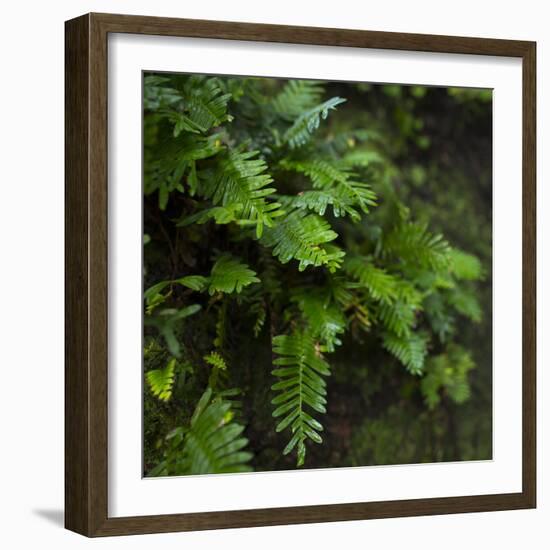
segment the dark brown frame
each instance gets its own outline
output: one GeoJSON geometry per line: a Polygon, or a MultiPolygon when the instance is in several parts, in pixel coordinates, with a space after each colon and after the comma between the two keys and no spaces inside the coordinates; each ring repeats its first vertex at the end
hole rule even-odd
{"type": "Polygon", "coordinates": [[[350,30],[102,14],[88,14],[66,22],[65,30],[66,122],[65,146],[66,324],[65,385],[65,524],[67,528],[87,536],[100,536],[352,520],[532,508],[536,507],[536,303],[536,189],[536,79],[536,46],[535,42],[350,30]],[[515,57],[523,59],[523,304],[523,485],[521,493],[437,498],[182,514],[110,518],[107,511],[107,447],[108,441],[107,378],[107,267],[107,33],[122,33],[355,47],[515,57]]]}

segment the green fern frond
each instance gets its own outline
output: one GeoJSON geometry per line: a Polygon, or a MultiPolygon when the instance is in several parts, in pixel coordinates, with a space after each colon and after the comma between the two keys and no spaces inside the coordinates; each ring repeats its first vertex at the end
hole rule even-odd
{"type": "Polygon", "coordinates": [[[467,253],[453,247],[450,251],[450,259],[451,269],[453,273],[458,279],[465,280],[478,280],[484,277],[483,269],[480,261],[476,256],[467,253]]]}
{"type": "Polygon", "coordinates": [[[407,336],[401,337],[393,333],[389,332],[383,335],[383,346],[403,364],[408,369],[411,374],[419,374],[423,371],[425,358],[427,354],[428,337],[422,333],[411,333],[407,336]]]}
{"type": "Polygon", "coordinates": [[[149,195],[158,191],[159,197],[159,206],[162,211],[166,208],[169,196],[173,191],[184,192],[184,175],[189,174],[188,183],[191,189],[197,184],[192,182],[195,168],[195,161],[211,157],[221,152],[218,136],[199,137],[188,134],[183,134],[176,138],[162,144],[151,154],[144,158],[144,194],[149,195]]]}
{"type": "Polygon", "coordinates": [[[258,238],[262,235],[264,225],[270,228],[273,224],[273,219],[284,214],[279,203],[266,201],[266,197],[275,192],[274,188],[266,187],[273,181],[270,175],[266,173],[267,166],[264,160],[256,158],[258,151],[243,151],[239,149],[235,149],[228,152],[226,156],[220,160],[218,168],[212,177],[204,179],[200,188],[200,193],[211,200],[215,205],[230,206],[235,209],[239,204],[239,215],[256,226],[256,234],[258,238]]]}
{"type": "Polygon", "coordinates": [[[345,99],[338,97],[334,97],[309,110],[299,116],[291,127],[287,129],[283,136],[284,141],[289,144],[291,148],[296,148],[305,144],[310,138],[313,132],[319,128],[321,119],[326,119],[330,110],[334,110],[339,105],[345,102],[345,99]]]}
{"type": "Polygon", "coordinates": [[[303,466],[306,453],[306,441],[310,440],[316,443],[321,443],[322,439],[318,432],[323,430],[322,425],[311,415],[314,411],[321,413],[326,413],[326,383],[323,377],[330,375],[329,365],[324,361],[312,337],[306,333],[297,332],[290,335],[281,335],[273,338],[273,350],[279,356],[273,363],[279,367],[271,372],[279,381],[272,386],[272,390],[279,392],[272,402],[276,407],[272,414],[274,418],[279,419],[276,428],[277,433],[288,428],[292,434],[289,442],[283,451],[285,455],[297,447],[297,466],[303,466]]]}
{"type": "Polygon", "coordinates": [[[415,309],[401,300],[397,300],[391,304],[387,303],[381,303],[377,311],[377,317],[381,320],[385,327],[394,333],[399,337],[408,337],[415,322],[415,309]]]}
{"type": "Polygon", "coordinates": [[[284,119],[290,121],[294,120],[306,110],[313,108],[320,100],[324,90],[322,84],[319,82],[308,80],[289,80],[285,85],[281,92],[272,100],[272,106],[276,113],[284,119]]]}
{"type": "Polygon", "coordinates": [[[404,262],[437,270],[445,268],[449,265],[450,259],[449,253],[450,247],[440,234],[433,234],[428,231],[426,225],[412,222],[407,222],[399,225],[388,235],[384,241],[384,250],[404,262]]]}
{"type": "Polygon", "coordinates": [[[327,244],[336,239],[338,235],[331,229],[328,222],[316,215],[301,210],[297,210],[289,214],[274,227],[267,229],[261,241],[264,245],[273,248],[273,255],[278,257],[279,261],[284,264],[294,259],[299,262],[299,270],[302,271],[311,265],[316,267],[325,265],[332,271],[339,269],[345,253],[335,245],[330,246],[327,244]]]}
{"type": "Polygon", "coordinates": [[[461,288],[456,288],[448,292],[448,301],[452,307],[462,315],[468,318],[474,322],[478,323],[482,320],[483,314],[481,307],[475,295],[467,289],[461,288]]]}
{"type": "Polygon", "coordinates": [[[326,295],[325,295],[317,289],[309,287],[304,287],[295,292],[291,298],[293,302],[297,303],[300,310],[309,327],[308,331],[314,339],[318,340],[328,352],[333,352],[336,346],[342,343],[339,336],[344,333],[346,326],[346,319],[340,308],[330,302],[326,295]]]}
{"type": "Polygon", "coordinates": [[[397,277],[386,272],[386,270],[375,266],[371,258],[359,256],[347,257],[344,263],[344,270],[368,290],[370,296],[375,300],[390,304],[398,298],[397,277]]]}
{"type": "Polygon", "coordinates": [[[188,115],[188,118],[195,128],[199,128],[203,133],[211,128],[231,120],[231,116],[227,113],[227,105],[231,97],[231,93],[223,93],[216,78],[211,78],[204,80],[204,77],[191,77],[187,81],[183,91],[184,99],[184,108],[188,115]]]}
{"type": "Polygon", "coordinates": [[[256,273],[247,266],[231,256],[223,255],[217,260],[212,268],[210,277],[208,279],[208,291],[211,296],[216,292],[231,293],[235,292],[240,293],[244,287],[254,283],[259,283],[260,279],[256,277],[256,273]]]}
{"type": "Polygon", "coordinates": [[[283,197],[281,201],[283,205],[301,209],[306,208],[313,211],[322,216],[324,215],[328,206],[331,206],[335,217],[343,217],[347,215],[354,221],[359,221],[361,217],[357,209],[358,206],[363,212],[368,213],[368,207],[376,204],[374,200],[375,196],[368,184],[348,181],[344,184],[331,188],[320,190],[306,190],[293,197],[283,197]]]}
{"type": "Polygon", "coordinates": [[[328,205],[332,205],[334,216],[339,217],[348,214],[355,222],[361,218],[358,209],[365,213],[369,213],[369,207],[376,205],[376,195],[372,190],[369,184],[361,182],[354,181],[354,174],[348,170],[340,167],[335,163],[320,159],[312,161],[295,161],[283,160],[280,164],[282,169],[303,173],[311,180],[314,190],[306,190],[290,200],[291,204],[298,208],[308,208],[323,216],[328,205]]]}
{"type": "Polygon", "coordinates": [[[157,75],[146,75],[143,81],[143,105],[145,110],[153,111],[173,105],[181,101],[181,93],[170,85],[170,79],[165,77],[161,77],[157,75]]]}
{"type": "Polygon", "coordinates": [[[194,223],[203,224],[211,220],[214,220],[216,224],[221,225],[237,221],[239,212],[242,210],[242,205],[238,204],[229,204],[227,205],[207,208],[189,216],[185,216],[179,219],[176,225],[178,227],[184,227],[194,223]]]}
{"type": "Polygon", "coordinates": [[[172,358],[164,368],[151,370],[146,373],[146,379],[154,396],[160,400],[165,402],[170,400],[172,393],[173,386],[175,378],[175,373],[176,359],[172,358]]]}
{"type": "Polygon", "coordinates": [[[220,370],[227,370],[227,365],[225,361],[221,355],[217,352],[213,351],[204,357],[205,362],[216,368],[220,370]]]}
{"type": "Polygon", "coordinates": [[[337,182],[345,181],[349,177],[349,173],[337,166],[333,163],[323,159],[316,159],[314,160],[308,159],[296,161],[296,160],[283,159],[280,163],[281,168],[303,174],[311,180],[312,184],[315,189],[321,189],[333,186],[337,182]]]}
{"type": "Polygon", "coordinates": [[[219,399],[212,399],[212,391],[209,387],[201,397],[192,417],[190,426],[185,436],[181,457],[178,461],[174,473],[179,475],[186,474],[205,474],[246,472],[253,470],[248,463],[253,457],[252,453],[244,450],[248,444],[248,439],[242,436],[245,427],[232,420],[231,402],[219,399]]]}

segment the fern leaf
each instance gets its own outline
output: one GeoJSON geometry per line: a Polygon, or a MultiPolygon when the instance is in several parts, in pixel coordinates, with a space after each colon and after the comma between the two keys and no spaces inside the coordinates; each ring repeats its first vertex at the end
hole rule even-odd
{"type": "Polygon", "coordinates": [[[291,127],[285,133],[283,137],[284,141],[289,144],[291,148],[296,148],[305,144],[310,138],[313,132],[319,128],[321,119],[326,119],[330,110],[334,110],[339,105],[345,102],[345,99],[338,97],[334,97],[316,106],[299,116],[291,127]]]}
{"type": "Polygon", "coordinates": [[[188,173],[192,176],[195,169],[195,161],[211,157],[219,153],[221,149],[217,135],[205,137],[200,137],[184,134],[161,145],[155,150],[151,151],[150,155],[144,159],[144,194],[149,195],[158,191],[159,197],[159,206],[162,211],[166,208],[170,194],[174,191],[182,192],[184,189],[183,184],[184,176],[188,173]]]}
{"type": "Polygon", "coordinates": [[[261,242],[265,245],[273,248],[273,255],[278,257],[279,261],[284,264],[294,259],[299,262],[299,270],[302,271],[311,265],[316,267],[326,265],[332,272],[340,267],[345,252],[334,246],[327,246],[330,242],[336,239],[338,235],[332,230],[327,222],[318,216],[300,210],[296,210],[288,215],[274,227],[266,230],[261,242]]]}
{"type": "Polygon", "coordinates": [[[451,269],[453,273],[458,279],[465,280],[480,280],[483,276],[483,269],[480,260],[475,256],[454,248],[450,249],[450,257],[451,269]]]}
{"type": "Polygon", "coordinates": [[[153,394],[161,401],[169,401],[171,397],[175,376],[176,359],[172,358],[164,368],[151,370],[146,373],[146,378],[153,394]]]}
{"type": "Polygon", "coordinates": [[[303,174],[310,178],[315,190],[305,190],[290,201],[292,205],[298,208],[308,208],[323,216],[328,205],[332,206],[334,215],[338,217],[348,215],[356,222],[361,218],[357,208],[365,213],[369,213],[369,207],[376,205],[376,195],[367,183],[358,182],[353,180],[353,173],[326,160],[304,161],[292,161],[284,160],[279,164],[283,169],[295,171],[303,174]]]}
{"type": "Polygon", "coordinates": [[[212,398],[212,391],[209,387],[202,396],[194,412],[189,429],[185,436],[181,457],[178,461],[175,473],[180,475],[185,474],[204,474],[246,472],[252,470],[249,462],[253,455],[249,452],[244,450],[248,444],[248,439],[241,436],[244,430],[243,426],[232,420],[231,403],[224,400],[212,398]]]}
{"type": "Polygon", "coordinates": [[[426,335],[422,333],[411,333],[407,336],[401,337],[393,333],[389,332],[383,336],[383,346],[392,354],[408,369],[411,374],[419,374],[423,371],[425,358],[427,354],[427,349],[428,339],[426,335]]]}
{"type": "Polygon", "coordinates": [[[273,99],[272,105],[276,113],[286,120],[292,121],[306,110],[313,108],[320,101],[323,91],[323,87],[320,82],[305,80],[289,80],[285,85],[281,92],[273,99]]]}
{"type": "Polygon", "coordinates": [[[378,318],[383,322],[385,326],[399,337],[408,337],[414,324],[415,318],[415,309],[401,300],[398,300],[391,304],[385,303],[381,303],[377,314],[378,318]]]}
{"type": "Polygon", "coordinates": [[[272,402],[276,407],[272,414],[278,421],[276,431],[290,430],[291,438],[282,454],[288,454],[297,448],[297,465],[302,466],[305,460],[307,439],[316,443],[321,443],[322,439],[318,432],[322,431],[323,427],[312,415],[314,411],[320,413],[326,412],[326,383],[322,376],[330,376],[330,369],[318,350],[312,337],[306,333],[297,332],[291,335],[284,335],[276,336],[273,340],[273,350],[279,356],[273,363],[279,367],[271,372],[279,381],[272,386],[272,390],[279,392],[272,402]]]}
{"type": "Polygon", "coordinates": [[[342,170],[333,163],[323,159],[292,161],[284,158],[280,163],[281,168],[294,171],[306,175],[311,181],[315,189],[320,189],[332,186],[334,183],[344,181],[349,177],[347,172],[342,170]]]}
{"type": "Polygon", "coordinates": [[[223,255],[217,260],[212,268],[211,274],[208,280],[208,291],[211,296],[216,292],[231,293],[235,292],[240,293],[243,288],[251,284],[260,282],[260,279],[256,277],[256,273],[238,260],[227,255],[223,255]]]}
{"type": "Polygon", "coordinates": [[[190,77],[184,88],[184,107],[192,124],[203,132],[205,132],[214,126],[218,126],[224,122],[232,120],[230,116],[227,112],[227,105],[231,97],[231,93],[223,93],[216,78],[212,78],[204,80],[202,77],[190,77]]]}
{"type": "Polygon", "coordinates": [[[204,180],[201,191],[204,196],[212,200],[214,204],[234,208],[239,205],[240,216],[256,225],[256,234],[258,238],[262,235],[264,225],[270,228],[273,224],[273,219],[284,214],[279,203],[266,201],[266,197],[275,192],[274,188],[266,187],[273,181],[270,175],[266,173],[267,166],[264,160],[255,158],[259,151],[243,151],[236,149],[229,152],[225,158],[220,161],[218,169],[212,177],[204,180]]]}
{"type": "Polygon", "coordinates": [[[225,361],[221,355],[217,352],[211,352],[204,357],[205,362],[216,368],[220,370],[227,370],[227,365],[225,361]]]}
{"type": "Polygon", "coordinates": [[[448,302],[461,314],[476,323],[480,322],[483,315],[481,307],[475,295],[467,289],[461,288],[455,288],[450,291],[448,297],[448,302]]]}
{"type": "Polygon", "coordinates": [[[346,322],[345,316],[339,308],[333,304],[331,304],[329,299],[316,289],[309,287],[305,287],[294,293],[292,300],[297,303],[302,314],[308,325],[308,331],[314,339],[319,340],[324,348],[329,352],[333,352],[336,346],[342,343],[339,337],[345,330],[346,322]]]}
{"type": "Polygon", "coordinates": [[[426,225],[409,222],[397,226],[387,237],[384,242],[384,247],[387,252],[408,263],[437,270],[448,267],[450,259],[449,255],[450,247],[440,234],[433,234],[428,231],[426,225]]]}
{"type": "Polygon", "coordinates": [[[375,266],[370,258],[359,256],[347,257],[344,263],[344,270],[352,277],[368,290],[370,296],[375,300],[389,304],[396,300],[398,295],[397,282],[397,277],[388,273],[383,269],[375,266]]]}

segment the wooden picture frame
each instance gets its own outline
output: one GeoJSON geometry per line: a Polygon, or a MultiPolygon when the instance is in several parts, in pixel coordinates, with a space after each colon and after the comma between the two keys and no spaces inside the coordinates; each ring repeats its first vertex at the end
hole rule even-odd
{"type": "Polygon", "coordinates": [[[87,536],[102,536],[383,518],[530,508],[536,507],[536,347],[535,343],[536,315],[536,225],[535,200],[536,46],[534,42],[350,30],[103,14],[88,14],[66,22],[65,174],[66,202],[65,210],[66,262],[65,451],[65,527],[87,536]],[[108,428],[107,383],[108,378],[107,327],[108,317],[107,200],[107,37],[109,33],[121,33],[334,46],[514,57],[522,60],[523,82],[522,190],[523,196],[523,326],[522,402],[523,414],[522,469],[523,489],[517,493],[278,508],[130,517],[108,517],[108,428]]]}

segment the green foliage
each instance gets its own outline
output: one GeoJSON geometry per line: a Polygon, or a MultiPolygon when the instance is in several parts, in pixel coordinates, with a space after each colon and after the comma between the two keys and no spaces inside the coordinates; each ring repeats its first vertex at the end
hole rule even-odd
{"type": "Polygon", "coordinates": [[[308,439],[318,444],[323,442],[318,432],[323,430],[322,425],[312,416],[313,412],[326,413],[326,383],[322,377],[330,374],[329,366],[324,360],[312,337],[306,333],[297,332],[290,335],[284,335],[276,336],[273,340],[273,350],[279,357],[273,361],[278,367],[271,372],[279,381],[272,386],[272,390],[279,392],[271,403],[276,406],[272,416],[277,419],[276,432],[290,429],[291,439],[282,452],[286,455],[297,448],[297,466],[303,466],[307,449],[305,443],[308,439]]]}
{"type": "Polygon", "coordinates": [[[146,378],[153,394],[162,401],[168,401],[172,394],[172,390],[174,382],[174,372],[176,364],[176,359],[172,358],[164,368],[151,370],[146,373],[146,378]]]}
{"type": "Polygon", "coordinates": [[[207,279],[208,291],[211,296],[214,292],[234,293],[232,292],[240,293],[243,288],[251,284],[260,282],[255,272],[237,260],[229,256],[221,256],[212,267],[211,276],[207,279]]]}
{"type": "Polygon", "coordinates": [[[184,429],[178,428],[172,431],[167,437],[170,442],[170,447],[164,459],[157,468],[153,475],[174,475],[197,474],[232,473],[252,471],[249,463],[253,455],[245,449],[248,443],[247,438],[243,437],[244,426],[234,421],[231,409],[231,403],[222,399],[212,397],[212,391],[209,387],[201,397],[198,402],[188,427],[184,429]]]}
{"type": "Polygon", "coordinates": [[[273,248],[273,255],[277,256],[281,263],[285,264],[294,259],[299,262],[299,270],[303,271],[309,266],[317,267],[325,265],[334,272],[340,265],[345,252],[335,246],[327,246],[339,236],[330,227],[329,223],[317,215],[308,213],[303,210],[295,210],[283,218],[274,228],[267,230],[262,239],[262,243],[273,248]]]}
{"type": "Polygon", "coordinates": [[[437,270],[447,267],[450,260],[450,249],[448,244],[443,238],[441,234],[433,234],[428,231],[426,225],[412,222],[406,222],[398,225],[387,237],[384,244],[386,251],[397,259],[413,264],[417,264],[422,267],[437,270]]]}
{"type": "Polygon", "coordinates": [[[144,322],[145,326],[150,326],[156,328],[159,333],[164,339],[168,349],[171,354],[179,359],[181,346],[176,334],[178,326],[182,320],[197,313],[202,307],[198,304],[192,304],[181,309],[169,308],[164,309],[153,317],[145,317],[144,322]]]}
{"type": "MultiPolygon", "coordinates": [[[[444,435],[452,431],[457,405],[470,406],[470,373],[485,356],[477,352],[476,330],[485,330],[490,303],[485,293],[490,279],[490,225],[479,197],[465,202],[461,195],[466,188],[477,190],[480,182],[451,185],[454,170],[429,161],[431,148],[441,147],[441,159],[454,158],[437,140],[435,118],[421,115],[436,100],[475,118],[488,97],[415,86],[328,83],[312,81],[155,74],[144,77],[144,267],[145,457],[145,475],[178,475],[341,465],[457,459],[444,435]]],[[[475,445],[461,444],[461,456],[476,456],[475,445]]]]}
{"type": "Polygon", "coordinates": [[[422,379],[421,386],[422,392],[427,405],[431,409],[435,408],[441,400],[441,391],[444,391],[455,403],[463,403],[470,397],[470,388],[467,377],[469,372],[475,368],[475,364],[468,352],[457,346],[450,346],[447,352],[431,358],[427,366],[426,376],[422,379]]]}
{"type": "Polygon", "coordinates": [[[273,181],[269,174],[265,173],[267,167],[265,161],[255,158],[259,151],[242,151],[237,149],[231,151],[221,159],[217,169],[211,176],[202,180],[201,193],[206,198],[212,200],[213,204],[239,211],[239,215],[256,226],[256,234],[259,239],[262,235],[264,225],[272,228],[274,218],[284,214],[278,202],[269,202],[265,199],[276,190],[267,186],[273,181]]]}
{"type": "Polygon", "coordinates": [[[326,119],[330,110],[334,110],[339,105],[345,102],[345,99],[338,97],[334,97],[316,106],[302,114],[298,117],[291,127],[287,129],[282,139],[289,144],[291,148],[296,148],[302,146],[309,141],[314,131],[319,128],[321,119],[326,119]]]}
{"type": "Polygon", "coordinates": [[[392,333],[385,333],[383,340],[383,346],[398,359],[408,369],[411,374],[419,374],[423,371],[425,358],[427,353],[427,345],[428,341],[426,336],[421,333],[410,333],[407,335],[399,335],[392,333]]]}

